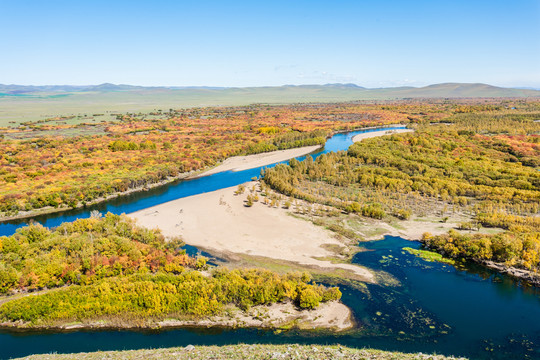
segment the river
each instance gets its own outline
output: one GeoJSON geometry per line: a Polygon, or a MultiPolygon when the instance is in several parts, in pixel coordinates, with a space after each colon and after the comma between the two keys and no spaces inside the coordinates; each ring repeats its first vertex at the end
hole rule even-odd
{"type": "MultiPolygon", "coordinates": [[[[368,285],[365,289],[342,285],[343,302],[352,309],[361,327],[344,334],[330,334],[318,331],[290,331],[277,334],[271,331],[257,329],[189,328],[154,331],[121,331],[115,330],[59,332],[29,331],[0,331],[0,358],[7,358],[37,353],[60,353],[105,350],[115,350],[210,344],[215,345],[241,343],[288,343],[339,344],[357,347],[369,347],[407,352],[418,352],[465,356],[475,359],[540,359],[540,291],[519,283],[508,277],[468,263],[455,266],[424,261],[402,250],[406,246],[418,248],[421,244],[396,237],[386,237],[382,240],[359,244],[364,249],[354,257],[353,262],[361,264],[394,279],[397,285],[393,286],[368,285]]],[[[226,172],[196,179],[176,182],[157,189],[120,198],[98,205],[65,213],[42,216],[35,219],[47,226],[55,226],[63,222],[86,216],[94,209],[104,212],[128,213],[175,199],[237,185],[259,175],[261,168],[237,172],[226,172]]],[[[338,134],[329,139],[324,149],[311,155],[315,157],[323,153],[347,149],[357,132],[338,134]]],[[[10,234],[25,223],[19,221],[0,225],[0,233],[10,234]]]]}
{"type": "MultiPolygon", "coordinates": [[[[165,185],[145,191],[133,193],[83,208],[74,209],[58,213],[47,214],[33,217],[32,220],[40,223],[48,227],[55,227],[64,222],[70,222],[80,218],[89,217],[92,210],[96,210],[103,213],[110,212],[117,214],[130,213],[173,200],[238,185],[260,175],[262,169],[278,165],[276,164],[236,172],[232,171],[223,172],[188,180],[178,180],[165,185]]],[[[381,128],[373,128],[353,132],[336,134],[327,141],[324,148],[311,154],[314,159],[324,153],[345,150],[352,144],[352,138],[358,134],[368,132],[381,131],[381,128]]],[[[28,219],[6,221],[0,224],[0,236],[13,234],[18,227],[25,226],[28,219]]],[[[382,128],[386,130],[404,129],[403,125],[382,128]]],[[[306,157],[299,157],[300,161],[306,157]]]]}

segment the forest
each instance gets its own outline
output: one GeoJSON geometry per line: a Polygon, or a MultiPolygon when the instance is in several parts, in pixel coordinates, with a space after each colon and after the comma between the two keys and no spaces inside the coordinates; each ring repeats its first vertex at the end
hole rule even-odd
{"type": "MultiPolygon", "coordinates": [[[[0,137],[0,217],[7,217],[42,209],[67,209],[102,200],[109,195],[139,189],[215,165],[228,157],[312,145],[323,145],[332,132],[392,124],[442,123],[458,125],[466,131],[473,131],[469,120],[473,118],[475,126],[481,126],[492,133],[493,126],[503,132],[504,118],[511,116],[521,123],[518,131],[511,129],[516,136],[527,134],[536,125],[531,119],[539,108],[538,100],[423,100],[367,102],[332,104],[256,105],[240,107],[222,107],[160,110],[155,112],[116,114],[114,121],[96,121],[95,116],[61,116],[4,128],[0,137]]],[[[537,161],[533,154],[525,155],[519,161],[537,161]]],[[[512,139],[504,138],[500,141],[515,147],[512,139]]]]}
{"type": "Polygon", "coordinates": [[[208,268],[206,258],[188,256],[180,247],[182,243],[180,239],[165,239],[159,230],[148,230],[138,226],[127,216],[108,214],[104,216],[94,213],[91,218],[65,223],[52,230],[35,224],[18,229],[16,235],[0,237],[0,291],[4,294],[0,299],[0,320],[11,323],[19,321],[36,326],[86,320],[118,320],[134,322],[150,319],[163,319],[167,316],[189,316],[196,317],[220,314],[226,305],[231,304],[245,310],[252,306],[275,303],[290,300],[302,309],[314,309],[322,302],[340,299],[341,293],[337,287],[327,288],[312,282],[309,274],[293,273],[281,275],[264,269],[228,269],[224,267],[208,268]]]}
{"type": "Polygon", "coordinates": [[[109,195],[145,187],[215,165],[228,157],[312,145],[323,145],[330,133],[364,127],[409,122],[407,114],[383,109],[376,105],[342,104],[327,104],[323,105],[254,106],[221,108],[203,108],[162,111],[144,114],[117,114],[115,121],[93,123],[90,117],[84,121],[70,117],[28,122],[13,128],[4,128],[0,140],[0,216],[6,217],[33,210],[47,208],[68,209],[102,199],[109,195]]]}
{"type": "Polygon", "coordinates": [[[414,123],[415,132],[367,139],[354,144],[346,151],[321,155],[315,160],[308,158],[301,162],[294,160],[288,165],[279,165],[264,172],[264,182],[280,193],[313,203],[334,207],[343,212],[378,219],[396,218],[404,220],[428,213],[437,216],[444,223],[450,214],[459,213],[470,219],[448,234],[439,236],[425,235],[423,240],[426,246],[451,257],[475,260],[490,260],[534,271],[540,270],[540,130],[538,105],[511,112],[501,107],[461,107],[452,115],[436,123],[424,121],[414,123]],[[475,233],[482,227],[502,229],[499,233],[485,234],[475,233]]]}

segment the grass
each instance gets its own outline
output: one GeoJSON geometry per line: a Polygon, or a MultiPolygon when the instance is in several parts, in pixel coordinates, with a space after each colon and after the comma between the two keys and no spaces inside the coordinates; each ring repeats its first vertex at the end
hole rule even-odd
{"type": "Polygon", "coordinates": [[[316,279],[320,277],[342,279],[348,279],[360,281],[365,281],[365,278],[351,271],[339,268],[321,268],[316,266],[304,265],[289,261],[270,258],[266,257],[243,254],[234,254],[234,259],[230,258],[231,262],[226,264],[229,267],[237,267],[241,268],[246,267],[256,267],[263,268],[280,273],[285,273],[293,271],[308,272],[316,279]]]}
{"type": "Polygon", "coordinates": [[[403,249],[411,254],[419,257],[423,259],[424,260],[431,262],[438,262],[450,264],[454,264],[455,262],[454,260],[443,257],[441,254],[435,252],[424,250],[415,249],[408,247],[403,248],[403,249]]]}
{"type": "Polygon", "coordinates": [[[330,89],[323,91],[319,89],[291,88],[277,88],[255,88],[212,90],[207,89],[171,90],[160,91],[148,90],[73,93],[61,98],[0,97],[0,127],[9,126],[16,126],[22,122],[35,121],[58,116],[104,114],[129,112],[133,113],[185,108],[216,106],[234,106],[258,103],[281,104],[317,102],[333,102],[352,101],[358,99],[358,90],[342,89],[330,89]]]}
{"type": "Polygon", "coordinates": [[[37,130],[21,132],[7,133],[4,134],[6,139],[30,139],[38,137],[52,137],[60,135],[66,137],[86,136],[103,135],[108,134],[105,130],[105,126],[99,125],[92,126],[88,125],[83,125],[85,126],[80,126],[68,128],[64,128],[60,130],[37,130]]]}
{"type": "Polygon", "coordinates": [[[144,112],[195,107],[248,105],[256,103],[273,104],[340,102],[363,100],[381,100],[413,98],[468,97],[505,97],[540,96],[540,91],[499,88],[481,84],[440,84],[423,88],[399,88],[365,89],[340,85],[332,86],[321,86],[317,85],[299,86],[265,87],[213,89],[160,89],[142,88],[125,91],[100,91],[66,92],[59,96],[53,92],[32,93],[32,96],[0,96],[0,127],[11,126],[27,121],[35,121],[62,115],[84,115],[135,112],[144,112]],[[11,120],[16,124],[10,124],[11,120]]]}
{"type": "Polygon", "coordinates": [[[357,349],[335,345],[300,345],[296,344],[286,345],[249,345],[244,344],[240,345],[212,346],[192,346],[142,350],[96,352],[92,353],[66,354],[55,354],[33,355],[24,359],[33,360],[55,360],[74,359],[85,360],[118,359],[142,360],[161,359],[175,359],[179,360],[196,359],[243,359],[247,360],[272,359],[309,359],[313,360],[332,359],[343,359],[398,360],[443,360],[456,358],[439,355],[415,354],[410,354],[369,349],[357,349]]]}

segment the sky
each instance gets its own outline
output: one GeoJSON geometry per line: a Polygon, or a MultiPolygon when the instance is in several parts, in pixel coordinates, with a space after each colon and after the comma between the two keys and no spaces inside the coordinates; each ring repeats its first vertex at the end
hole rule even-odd
{"type": "Polygon", "coordinates": [[[352,83],[367,87],[419,86],[447,82],[486,83],[499,86],[540,88],[540,0],[452,0],[400,1],[380,0],[364,1],[272,0],[230,1],[100,0],[86,1],[0,0],[0,84],[65,84],[76,85],[108,83],[153,86],[272,86],[290,84],[352,83]]]}

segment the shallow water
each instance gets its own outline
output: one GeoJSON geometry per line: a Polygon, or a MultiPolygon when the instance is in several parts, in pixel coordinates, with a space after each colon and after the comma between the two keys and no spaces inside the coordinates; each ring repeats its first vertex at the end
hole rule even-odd
{"type": "MultiPolygon", "coordinates": [[[[455,266],[424,261],[402,250],[403,247],[420,247],[419,243],[408,241],[398,237],[385,237],[384,240],[365,244],[367,251],[358,253],[353,261],[371,268],[385,271],[393,275],[402,285],[394,289],[385,287],[370,286],[379,297],[373,295],[362,315],[377,318],[374,324],[381,322],[382,333],[389,332],[387,328],[405,332],[405,335],[397,335],[394,339],[405,338],[409,334],[436,341],[425,345],[427,349],[448,354],[464,355],[474,358],[540,358],[540,290],[517,282],[510,278],[470,263],[459,264],[455,266]],[[373,311],[388,312],[393,315],[391,320],[378,320],[381,316],[373,315],[373,311]],[[434,320],[432,324],[426,324],[425,317],[434,320]],[[406,314],[416,314],[412,321],[406,314]]],[[[413,351],[417,341],[402,340],[407,343],[412,342],[413,346],[407,345],[400,349],[408,349],[413,351]]]]}

